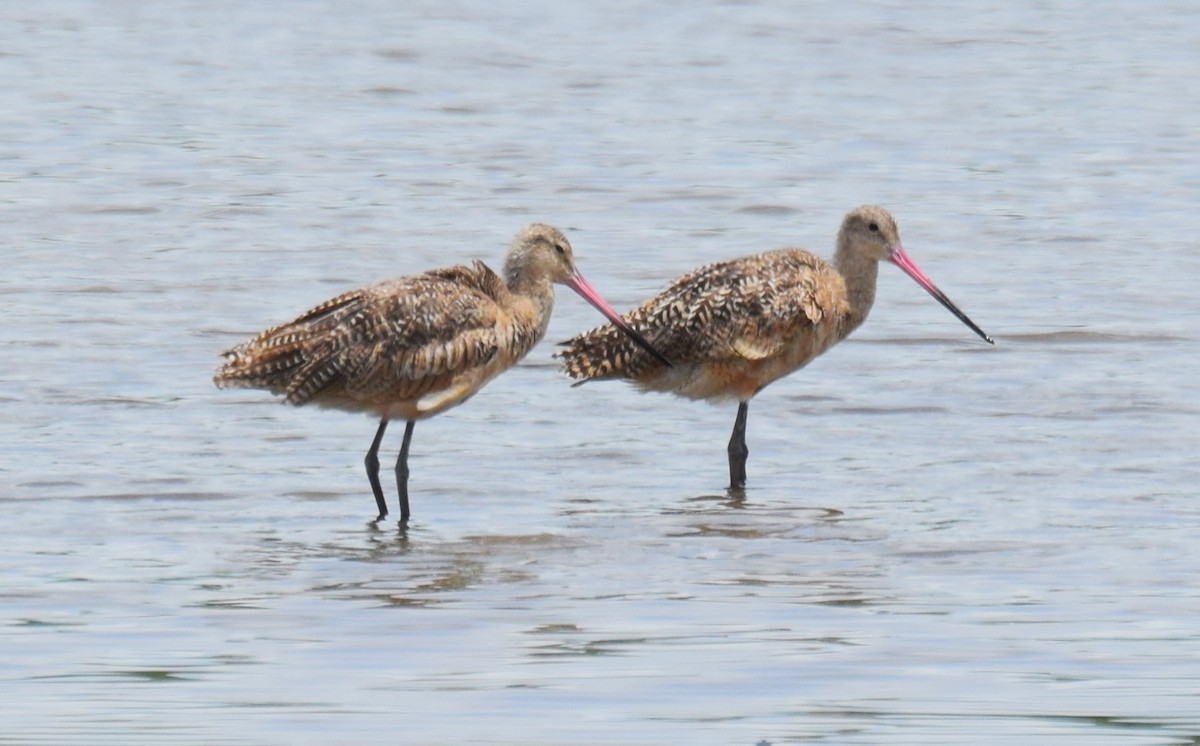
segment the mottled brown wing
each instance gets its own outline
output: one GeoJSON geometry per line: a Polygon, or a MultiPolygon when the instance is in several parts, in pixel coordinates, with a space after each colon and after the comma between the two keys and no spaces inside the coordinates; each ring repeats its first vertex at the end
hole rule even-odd
{"type": "Polygon", "coordinates": [[[297,404],[328,396],[368,401],[383,397],[409,400],[446,384],[458,370],[484,364],[497,353],[496,324],[499,314],[495,296],[503,287],[502,281],[481,262],[471,267],[452,267],[380,283],[345,293],[308,311],[293,322],[276,327],[226,353],[231,359],[217,375],[218,385],[260,387],[285,395],[290,403],[297,404]]]}
{"type": "MultiPolygon", "coordinates": [[[[763,359],[780,353],[793,337],[838,310],[838,294],[829,290],[831,283],[841,284],[841,278],[819,258],[802,250],[783,249],[703,266],[679,278],[665,290],[623,317],[677,366],[736,358],[763,359]]],[[[561,353],[567,373],[576,379],[615,378],[636,378],[662,366],[609,324],[585,333],[565,342],[566,350],[561,353]]]]}

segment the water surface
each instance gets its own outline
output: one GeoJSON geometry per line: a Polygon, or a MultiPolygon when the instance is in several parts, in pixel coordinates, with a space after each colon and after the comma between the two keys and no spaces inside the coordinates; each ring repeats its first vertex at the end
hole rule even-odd
{"type": "Polygon", "coordinates": [[[322,744],[388,739],[406,743],[1194,743],[1200,739],[1200,669],[1196,359],[1200,118],[1200,10],[1186,2],[931,5],[886,2],[796,9],[787,3],[525,3],[520,12],[482,3],[201,4],[50,2],[1,9],[0,228],[3,244],[0,406],[1,743],[322,744]],[[466,405],[415,429],[412,528],[378,525],[360,461],[376,425],[363,417],[283,407],[261,393],[216,391],[209,381],[220,350],[339,291],[370,280],[478,258],[497,264],[512,233],[534,219],[566,230],[584,271],[617,307],[629,307],[696,264],[787,244],[829,253],[841,214],[866,201],[894,210],[911,255],[998,343],[988,348],[900,273],[885,267],[873,316],[853,338],[752,402],[746,495],[727,495],[724,448],[734,409],[642,395],[614,383],[571,388],[552,364],[553,343],[598,322],[593,309],[563,292],[546,343],[466,405]]]}

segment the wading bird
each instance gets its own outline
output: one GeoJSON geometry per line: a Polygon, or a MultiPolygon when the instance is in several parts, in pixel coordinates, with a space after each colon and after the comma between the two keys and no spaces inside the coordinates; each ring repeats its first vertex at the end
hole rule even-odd
{"type": "Polygon", "coordinates": [[[639,332],[674,363],[670,368],[625,340],[611,323],[571,338],[559,354],[566,374],[579,381],[626,379],[645,391],[667,392],[692,399],[739,402],[735,424],[727,447],[731,488],[745,487],[747,450],[745,436],[749,400],[770,383],[803,367],[856,329],[866,319],[875,298],[878,264],[885,259],[897,265],[988,344],[994,342],[918,269],[903,248],[896,222],[890,213],[879,206],[862,206],[848,213],[841,224],[832,266],[804,249],[785,248],[703,266],[679,278],[664,291],[622,317],[628,326],[639,332]]]}
{"type": "Polygon", "coordinates": [[[389,513],[379,479],[378,450],[390,419],[402,419],[407,423],[395,469],[402,525],[410,518],[407,457],[415,421],[435,415],[468,400],[486,383],[521,360],[546,334],[554,299],[552,282],[567,285],[603,313],[659,364],[669,368],[667,360],[627,326],[577,270],[569,241],[552,226],[534,223],[521,230],[512,241],[504,264],[503,279],[480,261],[389,280],[340,294],[285,324],[271,328],[223,353],[227,360],[213,378],[217,387],[265,389],[294,405],[308,404],[375,415],[381,420],[364,462],[381,520],[389,513]]]}

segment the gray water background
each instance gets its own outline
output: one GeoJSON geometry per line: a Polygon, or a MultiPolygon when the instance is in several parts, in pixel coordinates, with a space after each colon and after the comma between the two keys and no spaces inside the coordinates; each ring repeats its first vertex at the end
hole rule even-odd
{"type": "MultiPolygon", "coordinates": [[[[1183,0],[994,3],[580,2],[43,2],[0,5],[0,681],[0,743],[408,744],[1200,743],[1200,585],[1196,282],[1200,279],[1200,6],[1183,0]],[[360,461],[376,424],[361,416],[283,407],[263,393],[217,391],[209,381],[221,350],[350,286],[477,258],[497,266],[511,234],[532,219],[554,223],[570,235],[582,269],[615,306],[628,308],[697,264],[779,246],[802,245],[828,256],[841,215],[864,201],[889,206],[917,263],[998,342],[989,349],[893,267],[882,268],[876,310],[856,336],[754,399],[749,417],[750,484],[743,498],[726,494],[725,445],[734,411],[602,383],[572,389],[551,360],[554,343],[599,322],[593,309],[563,290],[545,343],[466,405],[417,426],[412,455],[413,526],[378,525],[360,461]]],[[[399,427],[385,443],[385,464],[399,446],[399,427]]]]}

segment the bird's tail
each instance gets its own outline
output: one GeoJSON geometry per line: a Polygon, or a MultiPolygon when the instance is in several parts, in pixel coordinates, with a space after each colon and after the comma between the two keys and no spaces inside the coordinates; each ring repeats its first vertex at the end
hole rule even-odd
{"type": "Polygon", "coordinates": [[[270,329],[257,337],[232,348],[223,353],[226,361],[217,371],[213,380],[218,388],[243,388],[264,389],[276,394],[287,394],[290,386],[297,374],[312,359],[306,337],[288,326],[270,329]]]}
{"type": "Polygon", "coordinates": [[[243,388],[264,389],[276,394],[285,395],[288,403],[304,404],[334,380],[338,368],[337,337],[342,320],[360,310],[363,300],[363,291],[355,290],[338,296],[315,307],[291,322],[270,328],[255,337],[222,353],[227,360],[214,376],[214,383],[220,388],[243,388]]]}
{"type": "Polygon", "coordinates": [[[559,344],[565,349],[555,353],[555,357],[560,359],[562,370],[579,384],[592,380],[620,379],[630,377],[639,369],[656,361],[626,335],[611,324],[605,324],[559,344]]]}

